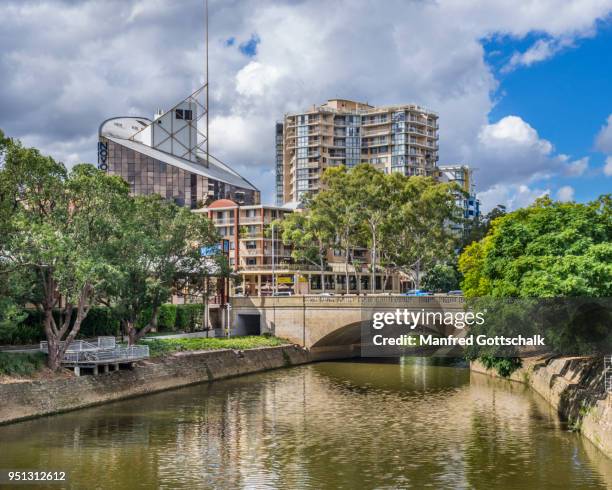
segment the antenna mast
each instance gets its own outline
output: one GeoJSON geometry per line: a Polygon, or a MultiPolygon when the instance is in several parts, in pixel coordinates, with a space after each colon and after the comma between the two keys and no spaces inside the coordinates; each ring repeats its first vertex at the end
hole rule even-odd
{"type": "Polygon", "coordinates": [[[205,31],[206,29],[205,38],[205,77],[206,95],[205,93],[206,101],[206,159],[208,164],[210,158],[209,147],[209,25],[208,4],[208,0],[205,0],[205,31]]]}

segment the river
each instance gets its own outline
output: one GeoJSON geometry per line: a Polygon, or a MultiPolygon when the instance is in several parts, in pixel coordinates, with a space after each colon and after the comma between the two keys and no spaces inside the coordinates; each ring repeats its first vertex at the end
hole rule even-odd
{"type": "Polygon", "coordinates": [[[325,362],[203,384],[55,416],[0,427],[0,468],[64,470],[68,475],[70,488],[102,488],[123,489],[146,488],[188,489],[205,488],[313,488],[412,488],[581,489],[612,488],[612,462],[576,433],[569,432],[547,403],[522,385],[494,379],[457,367],[432,365],[418,358],[389,362],[325,362]]]}

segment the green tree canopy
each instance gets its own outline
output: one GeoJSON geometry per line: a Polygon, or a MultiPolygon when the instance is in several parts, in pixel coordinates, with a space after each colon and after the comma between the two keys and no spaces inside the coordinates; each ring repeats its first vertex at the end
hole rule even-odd
{"type": "Polygon", "coordinates": [[[44,313],[44,330],[49,343],[49,367],[56,369],[68,345],[76,336],[90,308],[104,293],[107,287],[118,275],[116,252],[119,247],[122,211],[128,200],[128,186],[121,178],[107,175],[90,165],[77,165],[69,174],[62,164],[40,154],[36,149],[23,147],[19,142],[10,141],[6,144],[3,164],[0,173],[0,208],[3,215],[2,234],[0,238],[0,259],[3,277],[22,283],[30,281],[29,287],[21,287],[30,293],[27,301],[37,306],[44,313]],[[62,311],[58,322],[53,314],[55,307],[62,311]]]}
{"type": "Polygon", "coordinates": [[[570,296],[609,297],[612,293],[612,235],[611,200],[609,194],[587,204],[553,202],[548,198],[542,198],[532,206],[512,212],[495,220],[489,232],[483,239],[468,246],[459,258],[459,267],[464,276],[462,287],[467,297],[489,296],[526,298],[570,296]]]}
{"type": "Polygon", "coordinates": [[[167,201],[156,195],[136,197],[124,211],[121,249],[117,252],[121,265],[119,275],[111,290],[111,297],[115,306],[120,313],[131,345],[157,325],[161,305],[169,300],[175,288],[202,286],[204,278],[214,272],[219,272],[222,267],[220,261],[201,255],[201,248],[218,244],[220,239],[209,219],[167,201]],[[142,327],[138,327],[138,321],[145,323],[142,327]]]}

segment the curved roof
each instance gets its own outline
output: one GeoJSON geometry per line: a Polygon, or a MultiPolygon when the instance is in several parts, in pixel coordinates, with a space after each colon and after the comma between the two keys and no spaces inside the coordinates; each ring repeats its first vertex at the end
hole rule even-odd
{"type": "Polygon", "coordinates": [[[238,207],[237,203],[231,200],[227,199],[221,199],[214,201],[209,205],[205,207],[210,208],[208,209],[215,208],[216,208],[238,207]]]}

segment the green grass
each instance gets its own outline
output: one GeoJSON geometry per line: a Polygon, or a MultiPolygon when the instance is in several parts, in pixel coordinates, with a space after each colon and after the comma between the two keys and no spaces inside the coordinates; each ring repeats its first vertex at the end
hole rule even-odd
{"type": "Polygon", "coordinates": [[[0,353],[0,375],[7,375],[30,376],[40,369],[45,365],[46,357],[43,353],[4,353],[0,353]]]}
{"type": "Polygon", "coordinates": [[[278,338],[267,336],[243,336],[245,337],[222,338],[190,338],[168,339],[156,339],[140,342],[150,347],[150,352],[151,356],[159,356],[181,351],[202,350],[228,349],[243,350],[264,347],[270,347],[283,345],[288,342],[278,338]]]}

